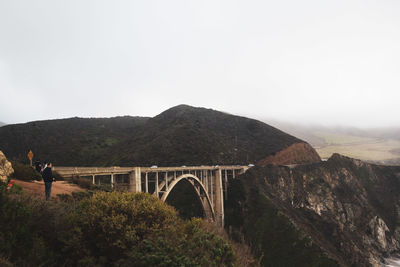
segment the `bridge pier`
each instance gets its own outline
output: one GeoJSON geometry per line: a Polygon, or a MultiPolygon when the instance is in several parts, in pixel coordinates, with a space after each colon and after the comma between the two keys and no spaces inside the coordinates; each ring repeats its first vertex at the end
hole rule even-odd
{"type": "Polygon", "coordinates": [[[148,189],[148,174],[146,171],[145,176],[145,192],[148,193],[149,192],[148,189]]]}
{"type": "Polygon", "coordinates": [[[133,171],[129,173],[129,191],[132,192],[141,192],[141,172],[140,167],[135,167],[133,171]]]}
{"type": "Polygon", "coordinates": [[[224,213],[223,194],[223,193],[222,172],[220,168],[215,171],[215,201],[214,205],[215,209],[215,216],[217,224],[223,227],[224,225],[224,213]]]}

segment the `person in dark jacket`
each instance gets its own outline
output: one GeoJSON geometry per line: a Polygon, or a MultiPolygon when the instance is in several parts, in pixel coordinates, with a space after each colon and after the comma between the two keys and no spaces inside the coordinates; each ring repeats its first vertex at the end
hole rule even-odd
{"type": "Polygon", "coordinates": [[[45,185],[45,194],[46,200],[49,200],[50,198],[52,183],[54,181],[52,173],[52,164],[50,163],[49,162],[44,170],[43,169],[42,175],[45,185]]]}
{"type": "Polygon", "coordinates": [[[35,168],[38,173],[42,173],[42,165],[40,161],[36,161],[35,164],[35,168]]]}

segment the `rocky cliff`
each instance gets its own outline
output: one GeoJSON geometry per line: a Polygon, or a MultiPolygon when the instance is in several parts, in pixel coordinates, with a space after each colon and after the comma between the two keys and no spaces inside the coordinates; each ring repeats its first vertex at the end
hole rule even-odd
{"type": "Polygon", "coordinates": [[[317,152],[308,143],[300,142],[301,143],[296,143],[282,150],[259,161],[257,164],[261,166],[265,166],[269,164],[288,165],[299,164],[303,164],[316,163],[321,161],[321,159],[317,152]]]}
{"type": "MultiPolygon", "coordinates": [[[[288,218],[294,226],[311,239],[313,244],[317,244],[331,258],[335,260],[342,266],[380,266],[384,258],[400,250],[400,167],[377,166],[336,154],[326,162],[298,166],[294,168],[274,165],[253,168],[239,179],[245,190],[246,198],[235,204],[237,212],[246,218],[238,228],[243,229],[251,225],[252,231],[258,232],[262,236],[264,227],[259,221],[260,214],[250,214],[259,212],[251,207],[259,206],[262,201],[268,202],[282,214],[288,218]]],[[[248,240],[254,247],[258,248],[258,253],[267,253],[264,243],[258,240],[262,238],[268,239],[268,236],[252,238],[247,234],[248,240]]]]}
{"type": "Polygon", "coordinates": [[[7,159],[3,153],[4,152],[0,151],[0,181],[6,182],[8,177],[14,172],[12,165],[7,159]]]}

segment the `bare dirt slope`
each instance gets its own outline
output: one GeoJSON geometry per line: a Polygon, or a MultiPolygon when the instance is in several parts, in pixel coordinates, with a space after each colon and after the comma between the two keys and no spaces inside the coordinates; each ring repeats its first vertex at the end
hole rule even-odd
{"type": "MultiPolygon", "coordinates": [[[[67,182],[63,181],[56,181],[58,182],[53,182],[51,194],[51,198],[56,198],[58,194],[67,194],[71,195],[73,191],[74,192],[81,191],[86,191],[74,184],[71,184],[67,182]]],[[[24,191],[38,196],[43,199],[45,198],[44,191],[44,182],[42,181],[34,181],[30,182],[18,180],[15,180],[15,184],[16,184],[22,187],[24,191]]]]}
{"type": "Polygon", "coordinates": [[[296,143],[282,150],[261,160],[257,162],[258,165],[265,166],[269,164],[289,165],[292,164],[304,164],[317,163],[321,161],[321,159],[316,151],[309,144],[305,143],[296,143]]]}

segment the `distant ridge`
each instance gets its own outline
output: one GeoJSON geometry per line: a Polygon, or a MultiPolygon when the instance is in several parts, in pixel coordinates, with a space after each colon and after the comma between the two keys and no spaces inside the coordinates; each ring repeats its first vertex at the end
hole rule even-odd
{"type": "Polygon", "coordinates": [[[294,136],[306,141],[315,148],[321,157],[328,159],[334,152],[373,163],[388,165],[400,165],[400,127],[374,128],[366,129],[350,127],[332,127],[317,125],[305,125],[272,121],[271,124],[294,136]]]}
{"type": "Polygon", "coordinates": [[[5,126],[3,125],[7,125],[6,124],[0,121],[0,127],[5,126]]]}
{"type": "Polygon", "coordinates": [[[169,109],[152,118],[136,117],[96,118],[86,119],[78,118],[32,122],[24,124],[10,125],[0,128],[0,147],[8,157],[26,161],[26,154],[31,148],[39,160],[50,160],[59,165],[75,165],[79,166],[88,165],[113,166],[156,165],[160,166],[175,165],[228,164],[242,164],[255,163],[296,143],[305,142],[262,122],[209,109],[192,107],[187,105],[180,105],[169,109]]]}

